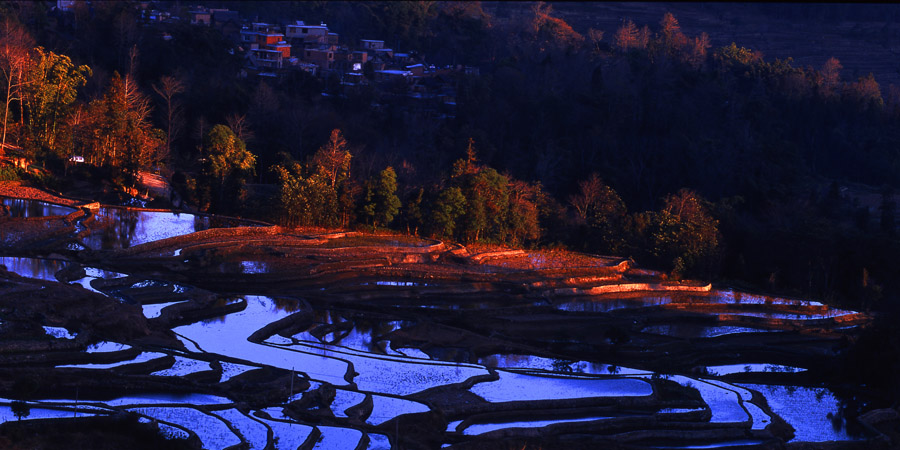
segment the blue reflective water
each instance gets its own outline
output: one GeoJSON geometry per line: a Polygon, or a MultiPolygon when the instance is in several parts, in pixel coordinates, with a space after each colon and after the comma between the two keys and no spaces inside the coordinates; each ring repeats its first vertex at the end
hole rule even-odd
{"type": "Polygon", "coordinates": [[[76,208],[59,205],[35,200],[28,200],[9,198],[2,198],[2,204],[9,207],[11,216],[15,218],[33,218],[55,216],[64,216],[76,211],[76,208]]]}

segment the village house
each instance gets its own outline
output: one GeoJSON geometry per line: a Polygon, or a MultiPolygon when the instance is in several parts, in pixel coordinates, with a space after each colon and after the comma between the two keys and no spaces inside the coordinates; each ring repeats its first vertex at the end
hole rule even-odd
{"type": "Polygon", "coordinates": [[[198,9],[189,11],[190,19],[190,23],[193,25],[201,25],[208,26],[211,24],[211,20],[212,16],[210,11],[204,8],[205,9],[198,9]]]}
{"type": "Polygon", "coordinates": [[[334,69],[335,51],[329,47],[324,49],[304,49],[303,61],[317,65],[321,69],[334,69]]]}
{"type": "Polygon", "coordinates": [[[369,51],[373,51],[377,49],[384,49],[384,40],[373,40],[361,39],[360,42],[360,47],[365,50],[369,51]]]}
{"type": "Polygon", "coordinates": [[[368,61],[368,53],[363,51],[351,51],[346,48],[341,48],[335,55],[334,62],[335,60],[334,69],[335,69],[343,73],[354,72],[361,72],[364,64],[368,61]]]}
{"type": "Polygon", "coordinates": [[[239,34],[242,47],[248,51],[248,58],[252,66],[271,69],[280,69],[291,63],[291,44],[285,41],[285,35],[279,32],[275,26],[264,23],[252,23],[250,27],[242,29],[239,34]]]}
{"type": "Polygon", "coordinates": [[[252,64],[258,67],[261,67],[275,69],[279,69],[284,67],[284,56],[281,51],[263,48],[258,48],[256,49],[252,49],[249,54],[249,58],[252,64]]]}
{"type": "Polygon", "coordinates": [[[329,31],[327,25],[323,23],[320,25],[307,25],[302,21],[297,21],[293,24],[290,24],[285,27],[285,33],[288,39],[292,40],[297,39],[302,45],[313,44],[328,44],[329,31]]]}

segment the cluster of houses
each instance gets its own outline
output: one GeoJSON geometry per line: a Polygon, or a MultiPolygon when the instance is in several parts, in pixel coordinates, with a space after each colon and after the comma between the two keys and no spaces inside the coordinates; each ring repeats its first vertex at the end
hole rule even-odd
{"type": "Polygon", "coordinates": [[[373,84],[391,89],[381,89],[382,97],[390,96],[430,105],[426,109],[442,117],[450,117],[455,114],[456,96],[454,77],[459,74],[478,74],[477,68],[468,67],[437,67],[427,64],[420,54],[396,51],[386,46],[383,40],[363,39],[351,46],[341,42],[339,34],[330,30],[326,23],[308,23],[299,20],[285,24],[274,24],[248,21],[243,23],[235,10],[194,7],[189,12],[191,25],[215,27],[235,42],[237,48],[246,58],[244,73],[264,77],[278,77],[293,70],[301,70],[322,78],[337,77],[345,87],[355,87],[373,84]]]}
{"type": "MultiPolygon", "coordinates": [[[[350,45],[341,42],[340,36],[323,23],[308,23],[299,20],[285,24],[271,24],[244,20],[238,12],[226,8],[188,7],[186,16],[177,12],[153,8],[154,3],[141,2],[140,20],[146,25],[173,23],[189,23],[195,26],[213,27],[234,43],[236,52],[245,55],[246,61],[242,76],[278,77],[295,70],[301,70],[321,78],[338,78],[344,87],[356,87],[370,85],[386,87],[378,90],[381,94],[438,104],[444,113],[451,115],[455,113],[455,77],[460,74],[478,74],[477,68],[458,66],[437,67],[427,64],[420,54],[396,51],[387,46],[383,40],[363,39],[350,45]]],[[[70,12],[78,3],[70,0],[57,0],[57,10],[70,12]]],[[[162,26],[162,39],[173,39],[162,26]]]]}
{"type": "Polygon", "coordinates": [[[397,52],[386,46],[384,40],[362,39],[354,47],[341,43],[338,33],[331,31],[325,23],[308,23],[299,20],[284,25],[254,22],[243,24],[237,29],[240,20],[235,10],[195,8],[190,11],[191,24],[217,27],[227,36],[238,41],[239,49],[246,53],[248,72],[270,76],[284,69],[299,69],[318,76],[340,75],[343,80],[351,82],[384,81],[395,80],[399,78],[413,81],[420,78],[444,75],[456,70],[467,70],[470,74],[474,68],[440,68],[426,64],[421,56],[415,53],[397,52]],[[363,76],[367,64],[374,79],[366,80],[363,76]]]}

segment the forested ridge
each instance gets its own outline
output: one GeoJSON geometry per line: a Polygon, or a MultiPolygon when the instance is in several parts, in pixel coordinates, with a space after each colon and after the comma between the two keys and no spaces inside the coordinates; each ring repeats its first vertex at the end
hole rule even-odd
{"type": "MultiPolygon", "coordinates": [[[[2,81],[5,104],[4,138],[47,170],[37,175],[4,168],[4,178],[29,178],[60,190],[79,179],[133,186],[141,170],[158,169],[167,174],[182,198],[200,210],[261,218],[289,225],[385,228],[464,241],[564,248],[624,256],[678,276],[745,284],[757,289],[861,309],[888,310],[897,306],[898,281],[895,186],[900,174],[900,88],[880,85],[872,75],[849,79],[836,58],[819,67],[801,67],[735,44],[714,47],[702,30],[685,32],[671,13],[644,27],[624,18],[616,30],[573,29],[547,3],[510,6],[473,2],[219,2],[250,19],[327,21],[346,41],[374,37],[419,53],[429,64],[477,66],[480,74],[450,73],[443,81],[455,87],[455,114],[437,118],[402,94],[404,87],[372,83],[350,89],[334,76],[317,77],[295,70],[274,78],[242,76],[243,56],[239,48],[214,28],[178,23],[144,24],[137,2],[100,2],[63,16],[44,3],[10,2],[2,4],[2,81]],[[88,163],[75,168],[65,160],[71,154],[83,155],[88,163]]],[[[160,2],[157,7],[179,13],[180,4],[160,2]]]]}

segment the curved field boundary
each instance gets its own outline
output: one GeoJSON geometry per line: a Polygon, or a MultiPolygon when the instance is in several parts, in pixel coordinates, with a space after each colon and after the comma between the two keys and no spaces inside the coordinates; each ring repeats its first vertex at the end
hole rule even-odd
{"type": "Polygon", "coordinates": [[[136,254],[177,247],[188,247],[196,249],[209,248],[222,248],[226,246],[246,246],[250,241],[237,238],[256,238],[270,246],[300,248],[312,253],[339,255],[349,253],[358,254],[362,252],[403,255],[441,253],[447,246],[441,241],[431,241],[430,245],[417,247],[378,245],[338,247],[321,247],[330,240],[347,237],[350,233],[331,233],[324,235],[312,235],[298,234],[277,226],[267,227],[247,227],[215,228],[137,245],[117,252],[120,256],[132,256],[136,254]]]}
{"type": "Polygon", "coordinates": [[[554,289],[553,293],[557,295],[597,295],[632,292],[708,292],[712,289],[712,284],[702,285],[689,285],[675,284],[653,283],[620,283],[593,287],[585,289],[575,288],[564,288],[554,289]]]}
{"type": "Polygon", "coordinates": [[[68,197],[58,193],[54,193],[41,189],[29,186],[24,186],[21,181],[18,182],[0,182],[0,196],[11,198],[27,200],[36,200],[63,206],[76,207],[87,202],[87,200],[68,197]]]}

